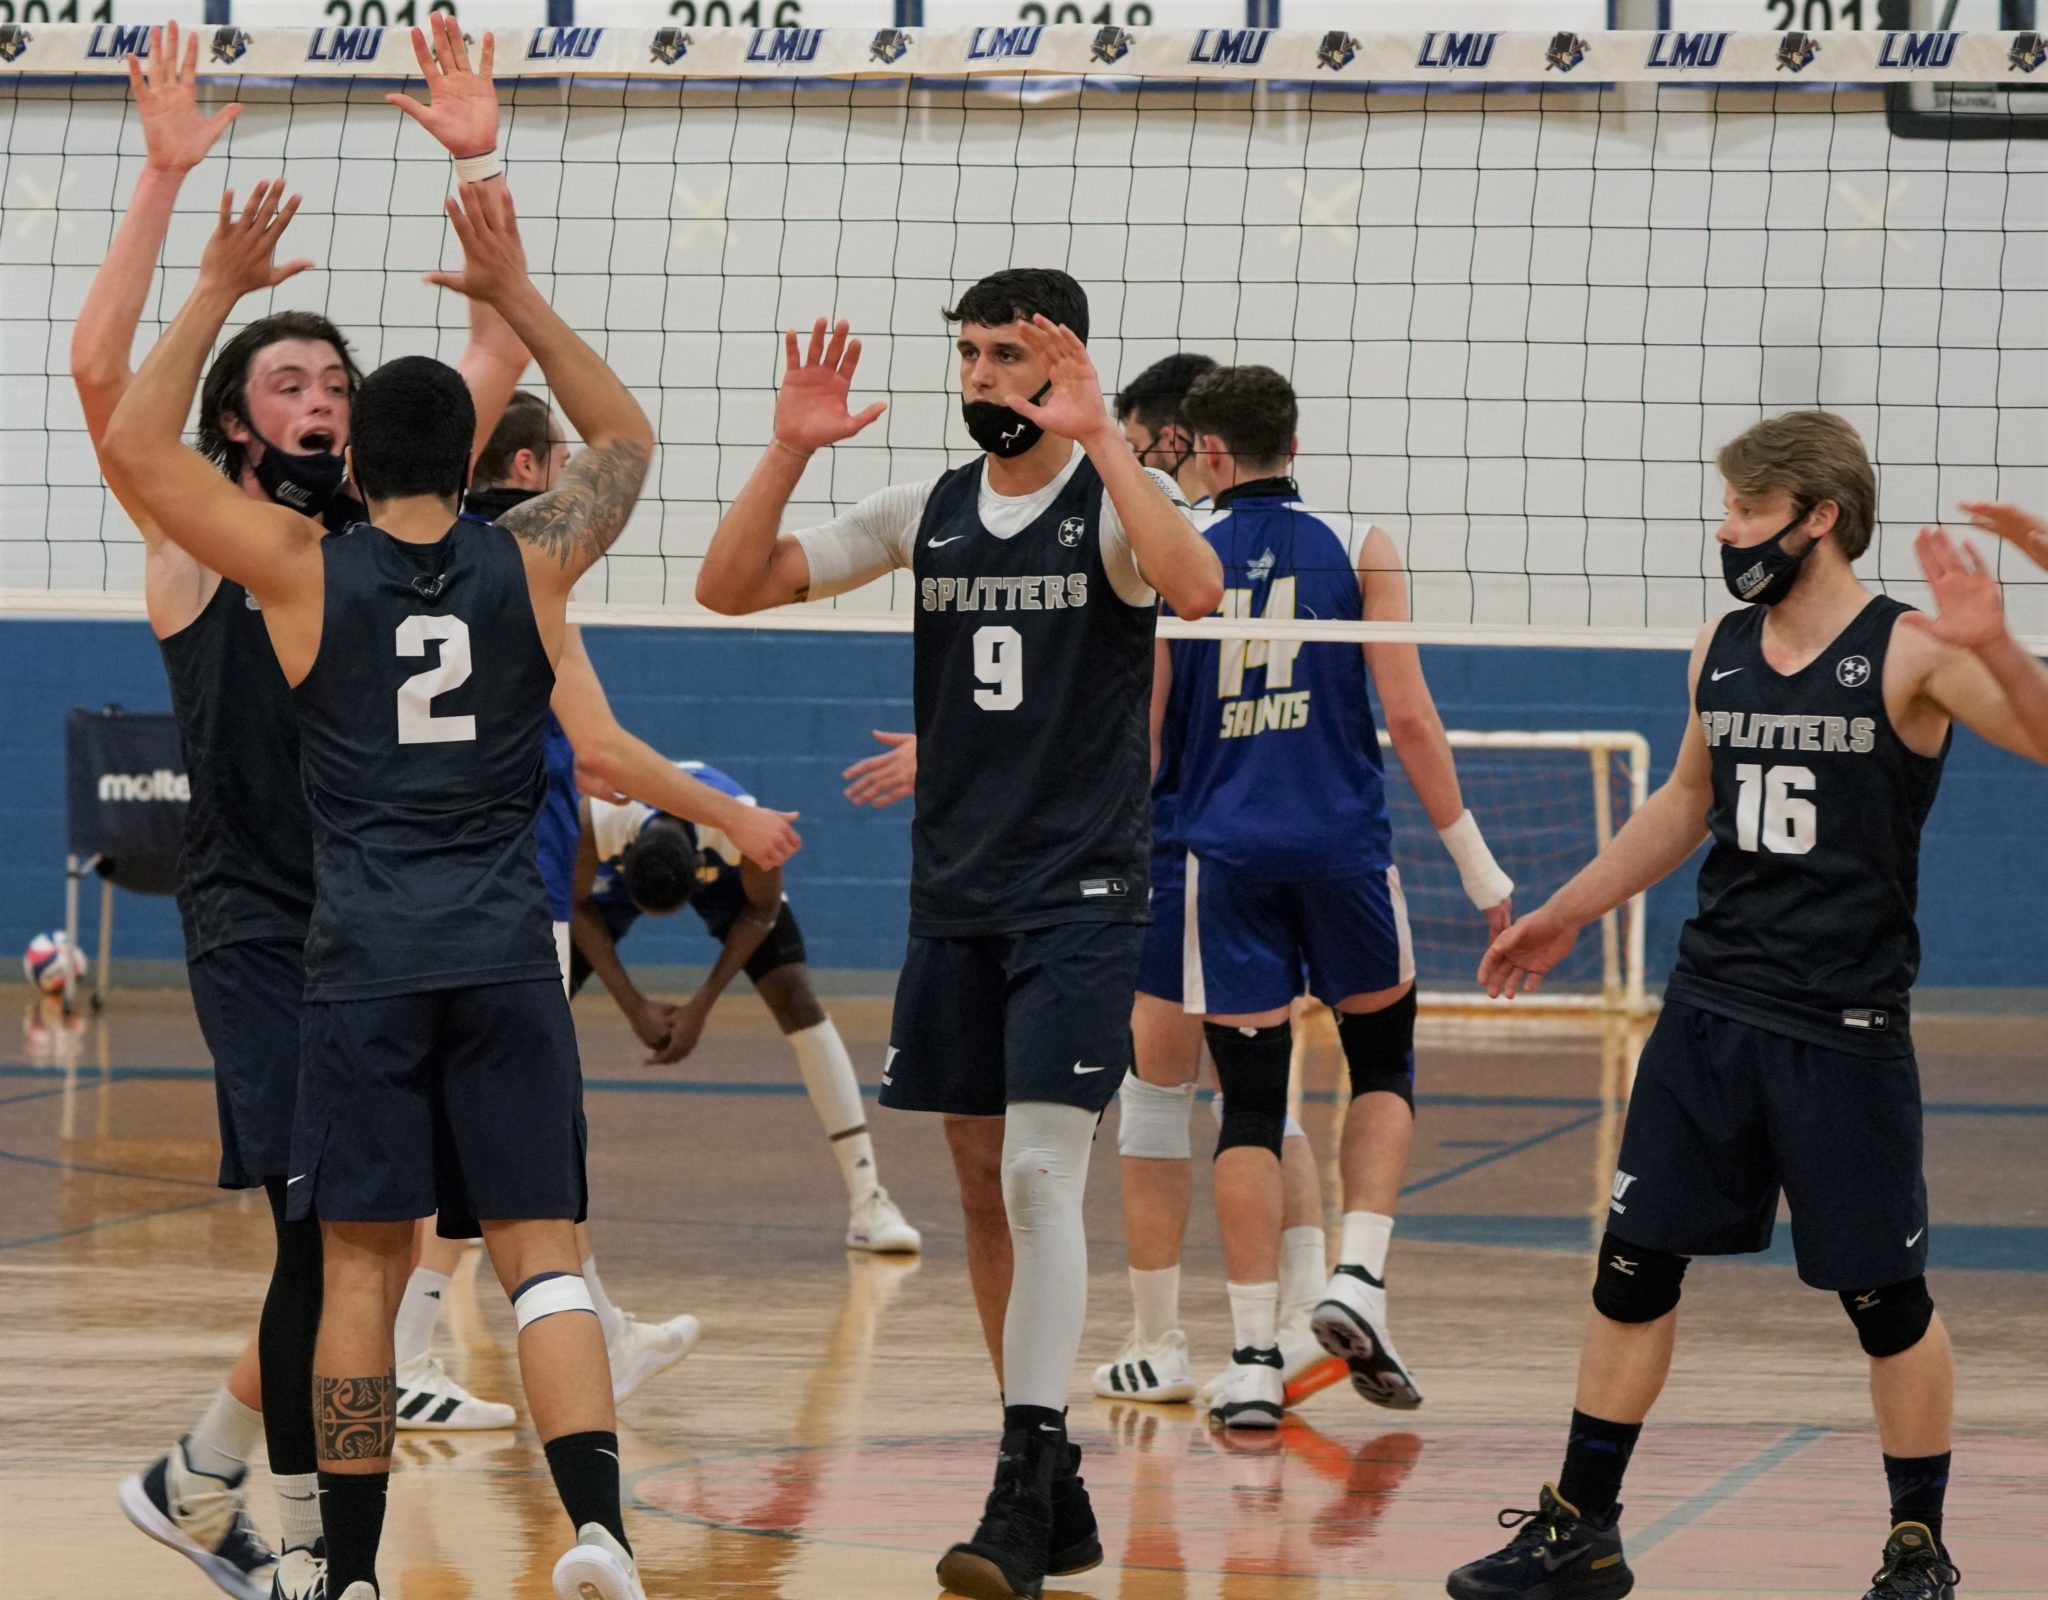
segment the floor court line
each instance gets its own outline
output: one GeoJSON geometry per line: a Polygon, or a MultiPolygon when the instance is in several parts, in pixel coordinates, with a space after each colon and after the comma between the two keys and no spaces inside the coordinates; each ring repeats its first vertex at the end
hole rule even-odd
{"type": "Polygon", "coordinates": [[[1650,1524],[1639,1534],[1630,1534],[1626,1542],[1630,1556],[1638,1560],[1662,1543],[1832,1431],[1825,1427],[1803,1426],[1794,1429],[1650,1524]]]}

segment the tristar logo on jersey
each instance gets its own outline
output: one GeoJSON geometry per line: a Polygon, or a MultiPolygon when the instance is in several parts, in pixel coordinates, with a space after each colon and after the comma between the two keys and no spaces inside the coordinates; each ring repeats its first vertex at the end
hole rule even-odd
{"type": "Polygon", "coordinates": [[[1252,65],[1261,61],[1271,29],[1201,29],[1188,59],[1196,63],[1232,65],[1252,65]]]}
{"type": "Polygon", "coordinates": [[[1775,70],[1789,70],[1795,74],[1802,71],[1814,61],[1820,51],[1820,45],[1812,35],[1802,32],[1782,33],[1776,57],[1775,70]]]}
{"type": "Polygon", "coordinates": [[[920,608],[926,611],[1030,611],[1076,609],[1088,604],[1087,573],[1018,577],[927,577],[920,581],[920,608]]]}
{"type": "Polygon", "coordinates": [[[595,55],[603,32],[602,27],[545,27],[532,30],[525,58],[532,60],[587,59],[595,55]]]}
{"type": "Polygon", "coordinates": [[[306,57],[307,61],[373,61],[377,58],[385,31],[383,27],[316,28],[312,33],[306,57]]]}
{"type": "Polygon", "coordinates": [[[1343,71],[1356,57],[1360,47],[1359,39],[1341,30],[1332,30],[1322,35],[1317,52],[1317,70],[1327,68],[1333,71],[1343,71]]]}
{"type": "Polygon", "coordinates": [[[967,60],[1022,59],[1036,55],[1044,30],[1043,24],[1010,27],[992,26],[973,29],[967,54],[967,60]]]}
{"type": "Polygon", "coordinates": [[[1484,68],[1489,64],[1499,36],[1499,32],[1430,32],[1425,34],[1424,43],[1417,59],[1417,66],[1449,69],[1466,68],[1484,68]]]}
{"type": "Polygon", "coordinates": [[[1699,720],[1710,747],[1833,753],[1866,754],[1876,748],[1874,718],[1716,711],[1702,711],[1699,720]]]}
{"type": "Polygon", "coordinates": [[[689,33],[678,27],[665,27],[656,31],[652,39],[651,58],[657,64],[674,65],[685,57],[694,39],[689,33]]]}
{"type": "Polygon", "coordinates": [[[117,773],[102,774],[97,783],[97,798],[102,802],[161,802],[188,803],[190,799],[190,782],[186,774],[158,767],[154,772],[133,774],[117,773]]]}
{"type": "Polygon", "coordinates": [[[22,57],[27,51],[33,37],[25,28],[13,23],[0,25],[0,61],[13,62],[22,57]]]}
{"type": "Polygon", "coordinates": [[[1085,532],[1085,520],[1079,517],[1063,519],[1057,531],[1057,537],[1060,544],[1068,548],[1078,547],[1085,532]]]}
{"type": "Polygon", "coordinates": [[[911,47],[912,39],[910,34],[900,29],[891,28],[877,31],[870,42],[869,59],[885,65],[895,63],[906,55],[911,47]]]}
{"type": "Polygon", "coordinates": [[[89,34],[87,54],[89,59],[121,59],[130,55],[147,60],[149,53],[149,25],[95,25],[89,34]]]}
{"type": "Polygon", "coordinates": [[[2009,71],[2018,71],[2032,74],[2048,57],[2048,45],[2044,45],[2041,33],[2029,31],[2016,34],[2007,58],[2009,71]]]}
{"type": "Polygon", "coordinates": [[[754,30],[745,57],[750,61],[776,63],[808,63],[816,59],[824,31],[818,28],[777,28],[754,30]]]}
{"type": "Polygon", "coordinates": [[[1862,686],[1870,677],[1872,669],[1868,658],[1859,654],[1844,658],[1837,664],[1836,675],[1839,683],[1845,687],[1854,688],[1862,686]]]}
{"type": "Polygon", "coordinates": [[[210,51],[211,59],[216,63],[235,64],[247,53],[252,37],[244,30],[234,27],[220,27],[215,30],[210,51]]]}
{"type": "Polygon", "coordinates": [[[1950,65],[1962,34],[1957,32],[1891,32],[1884,36],[1877,64],[1882,68],[1905,70],[1944,68],[1950,65]]]}
{"type": "Polygon", "coordinates": [[[1112,26],[1105,26],[1098,29],[1091,46],[1091,59],[1102,64],[1115,64],[1129,54],[1133,45],[1132,36],[1124,29],[1112,26]]]}
{"type": "Polygon", "coordinates": [[[1273,550],[1269,549],[1246,564],[1246,577],[1254,585],[1263,583],[1269,579],[1274,569],[1277,557],[1273,550]]]}
{"type": "Polygon", "coordinates": [[[1589,45],[1583,37],[1571,32],[1557,32],[1552,37],[1546,51],[1546,72],[1552,70],[1569,73],[1582,63],[1589,51],[1589,45]]]}
{"type": "Polygon", "coordinates": [[[1729,34],[1725,32],[1659,32],[1654,35],[1646,65],[1655,68],[1697,69],[1719,66],[1729,34]]]}

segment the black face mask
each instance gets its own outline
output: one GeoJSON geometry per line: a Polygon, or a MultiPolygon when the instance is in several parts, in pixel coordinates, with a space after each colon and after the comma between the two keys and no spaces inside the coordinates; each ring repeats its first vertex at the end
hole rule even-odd
{"type": "Polygon", "coordinates": [[[262,457],[251,465],[258,484],[274,502],[312,518],[319,518],[341,489],[346,477],[346,462],[341,455],[324,452],[301,453],[287,452],[250,428],[251,433],[263,447],[262,457]]]}
{"type": "MultiPolygon", "coordinates": [[[[962,416],[970,435],[982,450],[1003,459],[1015,458],[1031,450],[1045,434],[1042,428],[1007,406],[992,401],[968,401],[962,403],[962,416]]],[[[1030,399],[1033,404],[1041,403],[1051,386],[1049,379],[1030,399]]]]}
{"type": "Polygon", "coordinates": [[[535,497],[540,491],[501,487],[469,490],[464,503],[464,514],[494,522],[511,509],[535,497]]]}
{"type": "Polygon", "coordinates": [[[1749,547],[1723,546],[1720,551],[1725,583],[1730,593],[1740,601],[1768,606],[1782,601],[1794,585],[1801,567],[1818,540],[1809,535],[1805,548],[1795,555],[1785,549],[1785,540],[1811,514],[1811,507],[1801,511],[1769,540],[1749,547]]]}

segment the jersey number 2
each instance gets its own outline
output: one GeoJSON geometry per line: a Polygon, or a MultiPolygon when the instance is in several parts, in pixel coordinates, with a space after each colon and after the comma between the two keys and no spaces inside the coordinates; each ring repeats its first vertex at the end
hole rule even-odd
{"type": "Polygon", "coordinates": [[[472,673],[470,638],[466,622],[455,616],[413,615],[401,622],[396,631],[396,653],[402,658],[425,656],[427,640],[440,640],[438,664],[405,680],[397,690],[398,735],[400,744],[423,744],[473,741],[477,736],[474,714],[434,716],[431,700],[464,684],[472,673]]]}
{"type": "Polygon", "coordinates": [[[1743,763],[1736,766],[1737,784],[1736,822],[1739,848],[1755,853],[1760,847],[1776,854],[1802,855],[1814,849],[1817,836],[1817,808],[1812,801],[1795,797],[1795,791],[1813,791],[1817,782],[1811,769],[1797,765],[1764,766],[1756,763],[1743,763]]]}
{"type": "Polygon", "coordinates": [[[1016,628],[1003,625],[991,625],[978,628],[973,637],[974,670],[976,679],[984,686],[974,691],[975,704],[983,710],[1004,711],[1017,709],[1023,698],[1022,636],[1016,628]]]}

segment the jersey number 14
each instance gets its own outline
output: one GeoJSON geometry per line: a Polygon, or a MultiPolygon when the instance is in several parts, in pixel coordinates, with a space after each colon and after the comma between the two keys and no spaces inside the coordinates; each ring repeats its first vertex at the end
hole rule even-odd
{"type": "Polygon", "coordinates": [[[440,640],[438,664],[403,681],[396,692],[399,744],[422,744],[475,741],[477,735],[474,714],[436,716],[431,709],[432,700],[465,684],[472,674],[470,637],[466,622],[455,616],[412,615],[400,623],[396,631],[396,652],[400,658],[424,657],[428,640],[440,640]]]}

